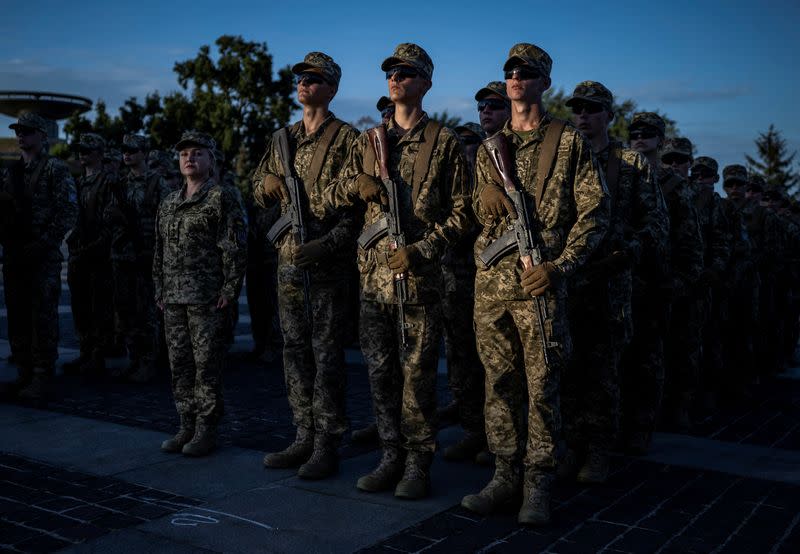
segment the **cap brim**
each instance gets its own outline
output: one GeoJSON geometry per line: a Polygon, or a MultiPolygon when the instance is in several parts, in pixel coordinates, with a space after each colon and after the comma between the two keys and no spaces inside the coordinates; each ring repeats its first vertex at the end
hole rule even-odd
{"type": "Polygon", "coordinates": [[[46,131],[36,126],[29,125],[18,123],[13,123],[9,125],[9,129],[15,130],[18,128],[24,128],[36,130],[41,132],[46,133],[46,131]]]}
{"type": "Polygon", "coordinates": [[[717,171],[714,168],[704,163],[695,161],[691,166],[692,170],[693,169],[697,167],[703,167],[707,169],[709,169],[713,171],[717,171]]]}
{"type": "Polygon", "coordinates": [[[323,74],[322,70],[318,67],[305,62],[301,62],[292,66],[291,70],[293,74],[298,75],[304,72],[314,72],[322,75],[323,74]]]}
{"type": "Polygon", "coordinates": [[[485,87],[479,90],[475,95],[475,100],[480,101],[490,95],[496,95],[501,97],[505,100],[508,100],[507,96],[499,92],[489,88],[485,87]]]}
{"type": "Polygon", "coordinates": [[[524,65],[533,67],[527,59],[517,56],[511,56],[505,63],[503,67],[503,72],[508,71],[512,68],[520,65],[524,65]]]}
{"type": "Polygon", "coordinates": [[[568,99],[564,104],[569,107],[578,102],[588,102],[598,104],[604,107],[607,107],[607,103],[594,98],[587,97],[583,96],[575,95],[568,99]]]}
{"type": "Polygon", "coordinates": [[[202,148],[208,149],[213,154],[213,152],[210,147],[206,145],[193,140],[182,140],[175,144],[173,149],[178,152],[189,146],[193,145],[202,148]]]}

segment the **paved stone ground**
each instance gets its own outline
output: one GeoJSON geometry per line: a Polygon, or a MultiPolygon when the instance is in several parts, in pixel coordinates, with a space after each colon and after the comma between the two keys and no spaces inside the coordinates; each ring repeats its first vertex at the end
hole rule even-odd
{"type": "MultiPolygon", "coordinates": [[[[249,312],[245,301],[225,382],[226,414],[221,431],[222,447],[212,458],[193,460],[160,454],[157,446],[177,425],[165,371],[155,384],[140,386],[112,382],[92,383],[59,375],[51,401],[37,409],[13,403],[0,404],[0,551],[41,552],[63,549],[78,552],[141,552],[147,550],[181,552],[422,552],[800,552],[800,374],[796,371],[753,389],[753,402],[723,408],[703,419],[690,436],[658,433],[648,458],[615,457],[613,478],[604,486],[589,488],[563,482],[557,489],[553,525],[538,531],[516,525],[516,507],[483,519],[457,506],[463,494],[479,490],[491,474],[486,468],[435,461],[432,498],[418,503],[399,502],[389,494],[367,495],[354,490],[354,480],[375,465],[379,453],[369,447],[344,443],[342,470],[337,478],[318,483],[300,481],[289,471],[265,471],[259,466],[263,451],[281,448],[291,441],[293,433],[280,364],[254,363],[242,355],[253,346],[248,334],[249,312]]],[[[366,370],[356,350],[348,352],[348,415],[354,429],[370,421],[371,411],[366,370]]],[[[69,309],[69,291],[62,290],[60,363],[74,357],[76,345],[69,309]]],[[[7,355],[5,312],[0,310],[0,356],[7,355]]],[[[457,428],[444,428],[439,438],[443,446],[459,438],[457,428]]],[[[14,373],[0,361],[0,388],[14,373]]],[[[438,391],[441,403],[449,398],[441,370],[438,391]]],[[[112,367],[126,361],[111,360],[112,367]]]]}

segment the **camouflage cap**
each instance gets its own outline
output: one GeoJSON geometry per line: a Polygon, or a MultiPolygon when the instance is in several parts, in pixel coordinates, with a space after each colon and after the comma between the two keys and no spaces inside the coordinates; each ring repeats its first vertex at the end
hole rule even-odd
{"type": "Polygon", "coordinates": [[[697,167],[704,167],[712,170],[715,174],[718,173],[718,162],[714,159],[710,157],[706,156],[701,156],[695,159],[691,167],[693,169],[697,167]]]}
{"type": "Polygon", "coordinates": [[[143,151],[147,151],[149,148],[149,142],[147,138],[143,135],[131,134],[125,134],[123,138],[123,146],[133,149],[135,149],[143,151]]]}
{"type": "Polygon", "coordinates": [[[81,133],[78,143],[78,146],[83,148],[97,150],[101,150],[105,149],[106,143],[104,139],[98,134],[94,133],[81,133]]]}
{"type": "Polygon", "coordinates": [[[23,112],[18,117],[18,121],[9,125],[9,128],[15,130],[19,127],[23,127],[35,129],[47,134],[47,124],[46,120],[37,114],[30,112],[23,112]]]}
{"type": "Polygon", "coordinates": [[[474,134],[482,140],[485,138],[485,133],[480,125],[476,123],[472,122],[468,122],[460,125],[454,128],[454,132],[460,135],[466,132],[474,134]]]}
{"type": "Polygon", "coordinates": [[[674,137],[666,140],[662,148],[661,149],[660,156],[662,160],[667,156],[671,154],[679,154],[687,156],[691,159],[693,155],[692,151],[693,149],[691,141],[688,139],[683,137],[674,137]]]}
{"type": "Polygon", "coordinates": [[[629,128],[631,130],[637,127],[647,126],[655,129],[663,139],[666,129],[666,125],[662,117],[654,112],[638,112],[633,115],[629,128]]]}
{"type": "Polygon", "coordinates": [[[748,173],[746,168],[743,165],[737,164],[726,166],[723,170],[723,183],[727,183],[729,181],[737,181],[743,183],[748,183],[748,173]]]}
{"type": "Polygon", "coordinates": [[[413,43],[401,43],[395,49],[392,55],[384,60],[380,67],[384,71],[398,65],[407,65],[416,69],[425,77],[430,80],[432,78],[434,67],[432,60],[424,49],[418,45],[413,43]]]}
{"type": "Polygon", "coordinates": [[[387,108],[393,106],[394,104],[391,99],[385,96],[381,96],[377,102],[376,107],[379,112],[383,112],[387,108]]]}
{"type": "Polygon", "coordinates": [[[613,94],[601,83],[594,81],[583,81],[575,87],[572,97],[567,100],[565,104],[570,106],[577,102],[582,101],[597,103],[602,104],[608,111],[612,111],[613,101],[613,94]]]}
{"type": "Polygon", "coordinates": [[[341,77],[341,68],[331,57],[324,53],[320,52],[309,52],[302,62],[295,64],[292,68],[292,72],[297,75],[304,72],[312,72],[320,74],[328,83],[338,87],[341,77]]]}
{"type": "Polygon", "coordinates": [[[195,130],[188,130],[183,132],[180,140],[174,147],[174,151],[179,151],[189,146],[194,145],[209,149],[213,153],[216,147],[216,142],[209,134],[195,130]]]}
{"type": "Polygon", "coordinates": [[[152,150],[148,152],[147,160],[148,166],[152,168],[159,166],[169,167],[174,165],[174,157],[170,153],[159,150],[152,150]]]}
{"type": "Polygon", "coordinates": [[[754,173],[750,173],[748,177],[747,188],[749,190],[755,190],[763,192],[766,188],[766,182],[763,176],[754,173]]]}
{"type": "Polygon", "coordinates": [[[535,45],[527,43],[518,43],[511,48],[508,55],[508,58],[503,67],[503,71],[508,71],[514,67],[521,65],[527,65],[536,68],[544,75],[548,77],[550,76],[552,65],[552,60],[548,53],[539,47],[535,45]]]}
{"type": "Polygon", "coordinates": [[[498,95],[508,100],[506,88],[506,83],[503,81],[491,81],[485,86],[477,91],[475,95],[475,100],[480,101],[490,95],[498,95]]]}
{"type": "Polygon", "coordinates": [[[118,149],[114,148],[107,148],[104,152],[104,161],[112,161],[121,162],[123,159],[122,153],[118,149]]]}

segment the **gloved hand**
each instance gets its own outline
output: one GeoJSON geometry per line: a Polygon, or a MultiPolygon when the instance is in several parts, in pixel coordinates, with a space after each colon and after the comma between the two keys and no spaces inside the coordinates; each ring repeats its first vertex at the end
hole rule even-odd
{"type": "Polygon", "coordinates": [[[273,174],[266,174],[263,179],[262,183],[263,193],[265,197],[271,201],[276,202],[287,200],[287,194],[285,185],[283,179],[273,174]]]}
{"type": "Polygon", "coordinates": [[[514,219],[518,216],[513,204],[501,187],[493,184],[487,184],[480,193],[480,202],[486,212],[490,215],[496,218],[501,218],[507,213],[514,219]]]}
{"type": "Polygon", "coordinates": [[[295,246],[292,253],[292,261],[295,266],[301,269],[306,269],[321,261],[329,253],[320,240],[316,239],[301,245],[295,246]]]}
{"type": "Polygon", "coordinates": [[[372,202],[384,205],[388,205],[388,197],[381,181],[370,175],[362,174],[358,176],[357,181],[359,196],[361,200],[367,203],[372,202]]]}
{"type": "Polygon", "coordinates": [[[422,257],[418,249],[412,245],[400,248],[388,255],[387,262],[389,268],[398,273],[404,273],[412,269],[418,264],[422,257]]]}
{"type": "Polygon", "coordinates": [[[546,262],[523,271],[521,278],[521,284],[525,293],[533,297],[540,296],[547,290],[556,284],[560,278],[560,274],[552,262],[546,262]]]}

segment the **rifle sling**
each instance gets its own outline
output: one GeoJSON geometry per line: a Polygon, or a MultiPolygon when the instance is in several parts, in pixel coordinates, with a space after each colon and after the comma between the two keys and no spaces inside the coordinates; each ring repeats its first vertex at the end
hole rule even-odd
{"type": "Polygon", "coordinates": [[[565,121],[554,118],[548,126],[539,154],[537,168],[536,191],[536,207],[540,205],[543,197],[545,182],[552,170],[556,157],[562,133],[565,127],[565,121]]]}
{"type": "Polygon", "coordinates": [[[339,131],[345,125],[342,120],[334,119],[325,129],[315,150],[307,173],[304,180],[307,194],[309,192],[307,187],[317,182],[321,174],[322,170],[327,154],[339,131]]]}
{"type": "Polygon", "coordinates": [[[606,182],[612,201],[616,200],[617,196],[619,179],[619,175],[621,167],[621,150],[615,147],[610,150],[605,175],[606,182]]]}

